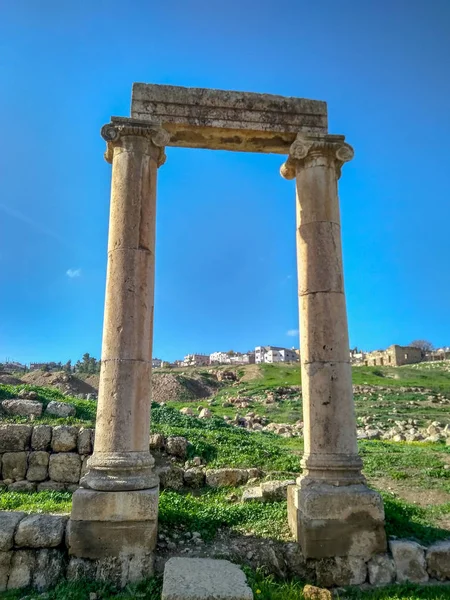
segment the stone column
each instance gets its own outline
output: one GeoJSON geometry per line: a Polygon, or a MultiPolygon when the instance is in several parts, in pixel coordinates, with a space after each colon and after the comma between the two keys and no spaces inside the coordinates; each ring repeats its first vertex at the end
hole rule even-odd
{"type": "Polygon", "coordinates": [[[369,556],[374,553],[385,551],[384,513],[381,497],[367,487],[361,471],[362,463],[357,450],[356,425],[353,397],[342,261],[340,217],[337,183],[343,163],[352,159],[353,151],[340,135],[304,136],[298,135],[291,147],[289,157],[281,169],[282,176],[288,179],[296,178],[297,196],[297,251],[304,428],[304,455],[302,461],[303,474],[289,490],[288,509],[290,526],[306,557],[316,558],[336,556],[369,556]]]}
{"type": "Polygon", "coordinates": [[[107,142],[106,160],[112,163],[112,175],[107,274],[100,381],[94,452],[88,464],[88,470],[73,498],[69,542],[71,554],[79,557],[98,558],[152,553],[156,542],[158,494],[158,479],[153,470],[154,460],[149,451],[150,407],[154,290],[156,186],[157,169],[164,161],[164,147],[168,140],[168,134],[158,126],[117,118],[102,128],[102,135],[107,142]]]}

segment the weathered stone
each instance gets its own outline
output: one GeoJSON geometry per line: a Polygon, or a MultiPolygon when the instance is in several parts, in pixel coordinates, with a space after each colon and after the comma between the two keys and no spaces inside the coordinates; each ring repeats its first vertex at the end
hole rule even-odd
{"type": "Polygon", "coordinates": [[[193,467],[184,471],[184,482],[188,487],[197,488],[203,487],[205,483],[205,474],[203,469],[199,467],[193,467]]]}
{"type": "Polygon", "coordinates": [[[77,447],[78,428],[71,426],[61,425],[53,428],[52,441],[52,450],[55,452],[69,452],[76,449],[77,447]]]}
{"type": "Polygon", "coordinates": [[[18,524],[25,516],[25,512],[14,512],[0,511],[0,551],[2,552],[7,551],[13,548],[14,540],[14,533],[18,524]]]}
{"type": "Polygon", "coordinates": [[[29,399],[33,400],[37,398],[37,393],[34,391],[23,388],[19,391],[18,396],[19,398],[24,399],[29,399]]]}
{"type": "Polygon", "coordinates": [[[78,435],[78,453],[82,455],[86,455],[91,454],[92,450],[92,434],[93,430],[89,428],[81,428],[78,435]]]}
{"type": "Polygon", "coordinates": [[[4,400],[1,404],[3,409],[7,414],[12,415],[24,416],[33,418],[40,417],[42,413],[43,407],[41,403],[37,401],[21,399],[13,399],[9,400],[4,400]]]}
{"type": "Polygon", "coordinates": [[[71,557],[67,569],[67,580],[72,581],[87,579],[94,579],[96,574],[96,566],[95,561],[76,557],[71,557]]]}
{"type": "Polygon", "coordinates": [[[29,515],[20,521],[15,536],[15,545],[19,547],[42,548],[48,548],[57,547],[62,542],[67,522],[67,517],[58,515],[39,514],[29,515]]]}
{"type": "Polygon", "coordinates": [[[0,592],[6,591],[7,587],[8,579],[10,571],[10,566],[13,552],[0,551],[0,592]]]}
{"type": "Polygon", "coordinates": [[[131,114],[134,119],[155,121],[161,121],[165,129],[171,133],[169,145],[175,146],[278,153],[286,154],[298,131],[315,132],[327,132],[327,114],[326,103],[302,98],[290,98],[274,95],[162,85],[135,83],[133,87],[132,106],[131,114]]]}
{"type": "Polygon", "coordinates": [[[45,481],[41,483],[38,483],[37,490],[40,491],[64,491],[65,489],[65,484],[61,482],[51,481],[45,481]]]}
{"type": "Polygon", "coordinates": [[[180,413],[186,416],[195,416],[195,414],[191,407],[182,407],[184,408],[180,409],[180,413]]]}
{"type": "Polygon", "coordinates": [[[166,438],[165,443],[166,452],[171,455],[181,458],[185,458],[186,457],[188,442],[186,438],[179,436],[170,436],[166,438]]]}
{"type": "Polygon", "coordinates": [[[224,469],[210,469],[206,471],[206,484],[209,486],[214,488],[231,486],[234,487],[244,484],[248,478],[248,471],[243,469],[222,468],[224,469]]]}
{"type": "Polygon", "coordinates": [[[283,500],[287,498],[287,489],[289,485],[295,485],[295,480],[286,480],[282,481],[272,480],[274,481],[261,482],[261,489],[264,500],[273,501],[283,500]]]}
{"type": "Polygon", "coordinates": [[[326,587],[354,585],[360,585],[365,582],[367,575],[367,567],[363,558],[352,556],[344,557],[327,558],[315,561],[316,578],[319,585],[326,587]]]}
{"type": "Polygon", "coordinates": [[[428,581],[429,577],[426,569],[426,565],[423,547],[415,542],[407,540],[393,540],[389,542],[390,548],[395,564],[398,582],[403,582],[410,581],[414,583],[423,583],[428,581]]]}
{"type": "Polygon", "coordinates": [[[320,483],[303,488],[297,485],[288,487],[288,520],[295,539],[300,542],[305,558],[322,558],[340,556],[349,556],[364,557],[368,560],[373,554],[386,552],[386,537],[384,527],[384,510],[380,495],[363,485],[334,486],[320,483]]]}
{"type": "Polygon", "coordinates": [[[52,427],[48,425],[35,425],[33,429],[31,437],[31,446],[33,450],[41,450],[45,451],[50,447],[52,434],[52,427]]]}
{"type": "Polygon", "coordinates": [[[2,461],[2,475],[4,480],[9,480],[16,481],[24,479],[27,468],[27,452],[7,452],[3,454],[2,461]]]}
{"type": "Polygon", "coordinates": [[[54,401],[50,401],[46,408],[45,413],[46,415],[58,417],[65,418],[76,415],[76,410],[75,406],[69,403],[63,402],[54,401]]]}
{"type": "Polygon", "coordinates": [[[26,480],[20,480],[9,485],[8,487],[8,491],[23,492],[32,492],[36,490],[37,484],[33,482],[26,480]]]}
{"type": "Polygon", "coordinates": [[[7,590],[24,588],[31,585],[33,573],[35,568],[35,553],[31,550],[17,550],[12,553],[12,557],[10,569],[10,573],[7,586],[7,590]]]}
{"type": "Polygon", "coordinates": [[[36,560],[35,569],[32,582],[33,587],[40,591],[47,589],[57,584],[64,572],[64,555],[61,550],[53,549],[42,549],[36,553],[36,560]]]}
{"type": "Polygon", "coordinates": [[[159,470],[160,484],[162,489],[166,489],[181,490],[184,484],[184,471],[182,468],[175,466],[171,466],[169,467],[165,467],[159,470]]]}
{"type": "Polygon", "coordinates": [[[162,600],[208,600],[215,598],[222,600],[253,600],[253,594],[247,583],[244,573],[237,565],[225,560],[217,560],[201,558],[177,558],[168,559],[165,567],[163,583],[162,600]]]}
{"type": "Polygon", "coordinates": [[[62,453],[58,454],[54,454],[50,456],[49,467],[49,475],[52,480],[57,482],[74,483],[78,483],[80,479],[81,465],[81,459],[79,455],[75,453],[62,453]]]}
{"type": "Polygon", "coordinates": [[[429,547],[426,553],[426,558],[429,576],[438,579],[442,581],[450,578],[450,541],[440,541],[429,547]]]}
{"type": "Polygon", "coordinates": [[[7,425],[0,425],[0,452],[17,452],[25,450],[29,447],[32,429],[32,427],[27,425],[5,424],[7,425]]]}
{"type": "Polygon", "coordinates": [[[156,450],[160,450],[163,448],[164,444],[164,437],[163,435],[159,433],[154,433],[156,434],[151,434],[149,440],[149,445],[150,449],[156,450]]]}
{"type": "Polygon", "coordinates": [[[205,419],[212,418],[213,415],[211,411],[207,408],[203,408],[200,412],[199,414],[199,418],[201,419],[205,419]]]}
{"type": "Polygon", "coordinates": [[[28,461],[27,480],[32,481],[40,482],[46,480],[48,475],[49,453],[42,451],[37,451],[29,453],[28,461]]]}
{"type": "Polygon", "coordinates": [[[396,577],[395,565],[392,559],[386,554],[379,554],[372,557],[368,563],[369,579],[370,584],[376,586],[389,584],[394,582],[396,577]]]}
{"type": "Polygon", "coordinates": [[[147,552],[144,551],[131,554],[124,554],[119,557],[109,557],[101,559],[97,561],[96,580],[111,582],[121,588],[123,588],[127,585],[149,577],[153,575],[154,563],[154,556],[152,552],[147,552]]]}
{"type": "Polygon", "coordinates": [[[324,588],[321,588],[307,584],[303,589],[303,596],[305,600],[332,600],[332,595],[330,591],[324,588]]]}
{"type": "Polygon", "coordinates": [[[246,488],[243,493],[242,498],[242,502],[247,502],[256,501],[263,502],[264,500],[263,494],[261,486],[252,486],[246,488]]]}

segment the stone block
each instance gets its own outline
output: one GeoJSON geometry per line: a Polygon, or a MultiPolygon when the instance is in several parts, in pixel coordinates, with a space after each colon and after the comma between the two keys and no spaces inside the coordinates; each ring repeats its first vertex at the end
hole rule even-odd
{"type": "Polygon", "coordinates": [[[76,415],[76,407],[69,403],[65,402],[50,401],[47,406],[45,412],[46,415],[58,417],[65,418],[76,415]]]}
{"type": "Polygon", "coordinates": [[[28,449],[31,437],[32,427],[27,425],[5,424],[7,425],[0,425],[0,453],[5,452],[19,452],[28,449]]]}
{"type": "Polygon", "coordinates": [[[78,435],[78,453],[82,455],[87,455],[92,453],[92,434],[93,430],[89,428],[81,428],[78,435]]]}
{"type": "Polygon", "coordinates": [[[307,584],[303,589],[303,598],[306,600],[332,600],[332,592],[324,588],[321,588],[307,584]]]}
{"type": "Polygon", "coordinates": [[[164,444],[164,437],[163,435],[159,433],[154,433],[156,434],[151,434],[149,440],[149,448],[152,450],[160,450],[163,448],[164,444]]]}
{"type": "Polygon", "coordinates": [[[354,556],[369,559],[374,554],[386,552],[386,537],[384,527],[384,512],[381,496],[362,484],[337,487],[332,485],[318,484],[303,487],[297,485],[288,487],[288,522],[295,539],[300,543],[305,558],[323,558],[341,556],[354,556]]]}
{"type": "Polygon", "coordinates": [[[367,577],[367,566],[364,559],[356,556],[338,556],[334,558],[326,558],[315,561],[316,579],[318,584],[325,587],[355,585],[360,585],[364,583],[367,577]]]}
{"type": "Polygon", "coordinates": [[[10,570],[10,566],[13,552],[9,551],[8,552],[4,551],[0,551],[0,592],[6,591],[10,570]]]}
{"type": "Polygon", "coordinates": [[[249,502],[254,501],[263,502],[264,500],[263,494],[262,490],[260,486],[253,486],[245,489],[242,496],[242,502],[249,502]]]}
{"type": "Polygon", "coordinates": [[[135,119],[161,122],[166,130],[171,134],[169,145],[174,146],[264,152],[287,154],[298,132],[313,133],[327,133],[327,110],[326,103],[302,98],[291,98],[274,95],[163,85],[135,83],[133,87],[131,115],[135,119]]]}
{"type": "Polygon", "coordinates": [[[35,567],[35,552],[32,550],[17,550],[12,553],[12,558],[10,568],[10,573],[7,586],[7,590],[25,588],[31,586],[33,574],[35,567]]]}
{"type": "Polygon", "coordinates": [[[168,560],[165,567],[163,583],[162,600],[208,600],[215,598],[222,600],[253,600],[253,594],[240,567],[226,560],[218,560],[202,558],[180,558],[176,557],[168,560]]]}
{"type": "Polygon", "coordinates": [[[247,470],[243,469],[224,468],[222,469],[210,469],[206,471],[206,484],[211,487],[215,488],[222,487],[235,487],[246,483],[248,476],[247,470]]]}
{"type": "Polygon", "coordinates": [[[13,548],[14,540],[14,533],[18,524],[25,516],[25,512],[14,512],[0,511],[0,550],[2,553],[13,548]]]}
{"type": "Polygon", "coordinates": [[[37,482],[46,481],[48,474],[49,454],[44,451],[36,451],[30,453],[28,458],[28,462],[27,479],[30,481],[37,482]]]}
{"type": "Polygon", "coordinates": [[[67,522],[67,517],[58,515],[40,514],[31,514],[22,519],[19,524],[15,536],[15,545],[19,547],[42,548],[50,548],[59,546],[62,542],[64,535],[67,522]]]}
{"type": "Polygon", "coordinates": [[[369,579],[370,584],[375,586],[391,584],[396,580],[396,574],[395,565],[392,559],[386,554],[379,554],[372,557],[368,563],[369,579]]]}
{"type": "Polygon", "coordinates": [[[33,418],[41,416],[43,408],[42,404],[38,401],[22,399],[11,399],[9,400],[4,400],[1,404],[4,411],[9,415],[15,415],[29,417],[33,418]]]}
{"type": "Polygon", "coordinates": [[[4,452],[2,459],[2,474],[4,480],[9,480],[16,481],[24,479],[27,471],[27,452],[4,452]]]}
{"type": "Polygon", "coordinates": [[[8,491],[23,492],[32,492],[36,491],[37,485],[35,482],[31,482],[27,480],[20,480],[9,485],[8,487],[8,491]]]}
{"type": "Polygon", "coordinates": [[[170,436],[166,438],[165,443],[166,452],[171,455],[181,458],[185,458],[186,457],[188,442],[186,438],[179,436],[170,436]]]}
{"type": "Polygon", "coordinates": [[[396,568],[397,578],[397,582],[405,582],[409,581],[415,583],[424,583],[428,581],[429,577],[426,568],[426,564],[424,550],[422,546],[415,542],[407,540],[392,540],[389,544],[396,568]]]}
{"type": "Polygon", "coordinates": [[[75,453],[61,453],[57,454],[50,455],[49,466],[49,475],[52,480],[57,482],[72,483],[78,483],[80,479],[81,465],[81,459],[79,455],[75,453]]]}
{"type": "Polygon", "coordinates": [[[32,582],[33,587],[40,591],[50,588],[57,584],[64,574],[64,554],[61,550],[55,549],[42,549],[36,553],[36,558],[35,569],[32,582]]]}
{"type": "Polygon", "coordinates": [[[162,489],[166,489],[181,490],[184,485],[184,469],[174,465],[169,467],[165,467],[157,470],[160,480],[160,484],[162,489]]]}
{"type": "Polygon", "coordinates": [[[204,486],[205,482],[205,475],[204,470],[200,467],[192,467],[184,471],[184,482],[186,486],[194,488],[199,488],[204,486]]]}
{"type": "Polygon", "coordinates": [[[52,450],[55,452],[69,452],[75,450],[77,446],[78,429],[73,426],[60,425],[53,428],[52,439],[52,450]]]}
{"type": "Polygon", "coordinates": [[[94,579],[96,574],[96,565],[94,561],[86,559],[81,558],[71,557],[67,569],[67,580],[71,581],[83,579],[94,579]]]}
{"type": "Polygon", "coordinates": [[[289,480],[279,481],[276,480],[272,481],[261,482],[261,489],[262,495],[264,500],[269,501],[276,501],[285,500],[287,497],[287,489],[289,485],[295,485],[295,480],[289,480]]]}
{"type": "Polygon", "coordinates": [[[64,483],[53,481],[44,481],[46,482],[38,483],[37,488],[38,491],[65,491],[65,487],[64,483]]]}
{"type": "Polygon", "coordinates": [[[95,578],[100,581],[104,581],[111,582],[120,588],[124,588],[128,584],[137,582],[152,576],[154,572],[154,556],[152,552],[147,552],[144,551],[131,554],[125,554],[120,556],[103,558],[98,560],[96,566],[96,574],[95,578]]]}
{"type": "Polygon", "coordinates": [[[429,575],[432,577],[442,581],[450,578],[450,541],[447,540],[438,542],[429,547],[426,553],[426,558],[429,575]]]}
{"type": "Polygon", "coordinates": [[[44,451],[49,449],[51,443],[52,431],[52,427],[48,425],[35,425],[33,429],[31,437],[31,449],[39,451],[44,451]]]}
{"type": "Polygon", "coordinates": [[[128,521],[156,521],[158,514],[158,488],[134,491],[106,492],[85,489],[80,487],[74,494],[73,499],[73,504],[71,516],[72,521],[128,521]]]}

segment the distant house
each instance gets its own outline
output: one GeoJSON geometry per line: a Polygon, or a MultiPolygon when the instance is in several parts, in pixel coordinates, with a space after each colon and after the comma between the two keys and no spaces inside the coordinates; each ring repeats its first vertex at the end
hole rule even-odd
{"type": "Polygon", "coordinates": [[[55,362],[50,362],[46,363],[30,363],[30,371],[40,370],[47,369],[51,371],[52,370],[56,370],[60,368],[60,364],[59,364],[55,362]]]}
{"type": "Polygon", "coordinates": [[[421,349],[410,346],[405,346],[405,347],[393,344],[385,350],[374,351],[366,354],[364,358],[364,364],[367,366],[399,366],[418,363],[423,360],[423,354],[421,349]]]}
{"type": "Polygon", "coordinates": [[[161,368],[162,364],[162,360],[158,358],[153,358],[152,361],[152,368],[161,368]]]}
{"type": "Polygon", "coordinates": [[[210,355],[209,359],[211,365],[224,364],[232,364],[236,365],[241,364],[251,364],[255,362],[255,356],[254,352],[240,353],[238,352],[230,355],[229,353],[225,352],[215,352],[210,355]]]}
{"type": "Polygon", "coordinates": [[[290,362],[299,362],[299,353],[294,349],[289,349],[280,347],[266,346],[259,346],[255,348],[255,364],[267,363],[290,362]]]}
{"type": "Polygon", "coordinates": [[[205,366],[209,365],[210,359],[209,355],[195,354],[189,354],[184,357],[183,366],[205,366]]]}

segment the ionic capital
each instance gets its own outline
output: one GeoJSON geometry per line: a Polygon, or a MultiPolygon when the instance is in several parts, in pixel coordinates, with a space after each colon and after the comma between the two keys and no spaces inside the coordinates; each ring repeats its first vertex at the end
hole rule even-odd
{"type": "Polygon", "coordinates": [[[349,161],[353,158],[354,154],[353,148],[345,141],[345,136],[328,134],[324,135],[312,135],[298,134],[290,148],[289,155],[285,163],[280,167],[280,174],[286,179],[294,179],[298,167],[305,167],[309,164],[313,164],[313,161],[318,158],[324,158],[331,161],[334,161],[338,178],[340,177],[341,168],[344,163],[349,161]]]}
{"type": "Polygon", "coordinates": [[[166,157],[164,149],[170,140],[170,134],[157,123],[153,123],[134,121],[127,119],[115,118],[113,117],[111,122],[103,126],[101,130],[101,135],[108,145],[104,155],[106,161],[112,163],[114,151],[114,147],[118,145],[126,136],[143,137],[149,140],[155,147],[159,149],[158,163],[158,167],[164,164],[166,157]]]}

